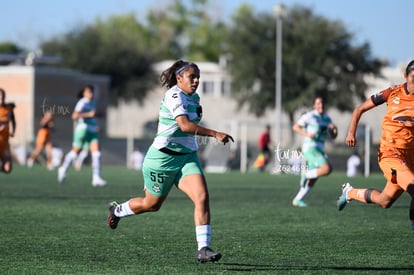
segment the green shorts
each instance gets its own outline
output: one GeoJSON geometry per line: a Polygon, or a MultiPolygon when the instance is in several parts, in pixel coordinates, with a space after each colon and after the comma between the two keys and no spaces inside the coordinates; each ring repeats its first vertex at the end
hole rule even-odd
{"type": "Polygon", "coordinates": [[[322,150],[317,147],[312,147],[303,153],[303,154],[305,161],[306,159],[306,163],[308,166],[308,170],[309,170],[321,167],[324,164],[328,162],[327,156],[322,150]]]}
{"type": "Polygon", "coordinates": [[[99,138],[98,133],[89,131],[86,129],[76,129],[74,133],[73,142],[73,146],[77,148],[82,149],[80,148],[86,149],[88,148],[90,143],[94,142],[99,141],[99,138]]]}
{"type": "Polygon", "coordinates": [[[146,190],[148,190],[152,195],[160,197],[168,194],[172,186],[174,185],[178,186],[180,179],[187,175],[195,174],[199,174],[203,175],[203,173],[200,162],[197,155],[197,152],[193,152],[185,155],[170,155],[162,152],[151,146],[145,156],[142,168],[143,176],[146,190]]]}

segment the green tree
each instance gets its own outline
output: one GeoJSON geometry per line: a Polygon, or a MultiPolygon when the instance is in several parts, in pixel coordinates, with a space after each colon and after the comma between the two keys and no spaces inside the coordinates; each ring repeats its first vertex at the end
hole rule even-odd
{"type": "Polygon", "coordinates": [[[152,10],[147,14],[148,32],[151,37],[151,42],[159,51],[157,55],[161,59],[178,59],[180,58],[197,61],[210,61],[217,62],[221,54],[225,51],[227,31],[227,26],[217,18],[208,12],[213,10],[209,7],[210,4],[208,0],[203,0],[185,1],[175,0],[164,9],[152,10]]]}
{"type": "Polygon", "coordinates": [[[12,42],[7,42],[7,41],[5,42],[0,42],[0,53],[16,54],[23,53],[24,51],[24,49],[20,47],[16,44],[12,42]]]}
{"type": "MultiPolygon", "coordinates": [[[[322,95],[327,99],[330,107],[335,107],[342,111],[352,110],[355,105],[354,101],[363,100],[367,85],[364,81],[364,76],[368,74],[379,76],[380,69],[386,63],[371,57],[369,44],[354,45],[352,34],[348,32],[340,21],[333,21],[323,17],[315,15],[308,7],[295,6],[288,10],[287,17],[283,19],[282,78],[282,108],[288,115],[292,125],[295,112],[302,107],[311,106],[313,98],[317,95],[322,95]]],[[[275,107],[275,40],[276,32],[274,15],[265,13],[256,14],[249,5],[241,5],[234,15],[229,37],[229,48],[232,58],[229,64],[233,82],[232,91],[240,106],[247,104],[250,111],[258,116],[262,116],[266,110],[275,107]]]]}
{"type": "Polygon", "coordinates": [[[213,22],[207,11],[208,0],[198,0],[192,1],[190,6],[186,5],[184,1],[176,0],[164,9],[150,10],[146,17],[146,25],[139,22],[133,14],[109,17],[105,20],[97,19],[93,24],[78,27],[61,36],[52,39],[41,44],[42,51],[46,54],[60,55],[63,60],[63,66],[94,74],[106,74],[111,76],[111,103],[117,103],[119,99],[135,99],[142,102],[147,94],[157,83],[157,78],[151,67],[154,62],[166,59],[179,59],[184,58],[197,61],[212,61],[217,62],[225,44],[226,26],[220,22],[213,22]]]}
{"type": "Polygon", "coordinates": [[[53,54],[62,56],[63,62],[62,66],[79,70],[90,73],[101,74],[108,74],[111,78],[111,102],[116,104],[120,98],[125,100],[134,99],[142,102],[148,92],[156,83],[156,78],[151,67],[155,59],[150,50],[148,50],[146,41],[140,38],[146,36],[146,31],[144,27],[137,22],[133,14],[119,16],[114,16],[104,21],[97,19],[95,24],[72,30],[60,38],[55,38],[41,44],[41,48],[45,54],[53,54]]]}

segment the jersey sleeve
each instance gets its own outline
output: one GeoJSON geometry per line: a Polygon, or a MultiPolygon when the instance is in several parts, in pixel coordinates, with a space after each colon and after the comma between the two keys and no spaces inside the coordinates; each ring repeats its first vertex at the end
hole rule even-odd
{"type": "Polygon", "coordinates": [[[177,91],[168,95],[167,94],[165,105],[172,115],[174,119],[179,116],[188,114],[188,112],[185,107],[184,102],[183,94],[177,91]]]}
{"type": "Polygon", "coordinates": [[[303,114],[299,117],[299,118],[296,123],[301,127],[303,128],[306,127],[307,123],[308,125],[308,119],[309,113],[305,113],[303,114]]]}
{"type": "Polygon", "coordinates": [[[81,100],[78,101],[75,106],[74,111],[77,112],[81,112],[85,104],[85,101],[81,99],[81,100]]]}
{"type": "Polygon", "coordinates": [[[382,104],[386,102],[392,90],[391,87],[384,90],[372,95],[371,98],[372,102],[377,106],[382,104]]]}

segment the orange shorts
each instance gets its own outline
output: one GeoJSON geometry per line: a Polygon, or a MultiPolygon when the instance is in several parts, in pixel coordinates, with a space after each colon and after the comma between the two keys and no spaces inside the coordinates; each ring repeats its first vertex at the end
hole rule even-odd
{"type": "Polygon", "coordinates": [[[42,129],[39,129],[36,140],[36,144],[38,147],[42,147],[46,145],[47,143],[51,141],[51,137],[50,130],[45,128],[40,128],[42,129]]]}
{"type": "Polygon", "coordinates": [[[386,185],[383,191],[386,194],[390,197],[395,199],[399,197],[402,193],[402,192],[407,190],[409,184],[414,182],[414,149],[403,149],[380,146],[378,154],[379,165],[387,181],[386,185]]]}

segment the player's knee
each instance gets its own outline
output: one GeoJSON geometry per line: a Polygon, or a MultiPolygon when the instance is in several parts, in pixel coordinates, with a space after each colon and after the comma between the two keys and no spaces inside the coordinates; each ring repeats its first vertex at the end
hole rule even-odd
{"type": "Polygon", "coordinates": [[[332,171],[332,167],[329,163],[325,163],[322,167],[323,168],[322,171],[322,175],[320,176],[325,176],[329,175],[332,171]]]}
{"type": "Polygon", "coordinates": [[[150,212],[154,212],[158,211],[161,207],[162,206],[162,202],[154,202],[156,201],[152,202],[151,200],[151,202],[147,202],[145,205],[146,211],[150,212]]]}
{"type": "Polygon", "coordinates": [[[382,206],[382,208],[386,209],[391,207],[393,203],[391,202],[389,203],[388,203],[382,206]]]}
{"type": "Polygon", "coordinates": [[[332,170],[332,167],[329,165],[327,169],[327,175],[331,174],[332,170]]]}
{"type": "Polygon", "coordinates": [[[389,208],[393,205],[394,201],[395,200],[385,200],[387,201],[383,201],[377,205],[379,205],[379,206],[385,209],[389,208]]]}
{"type": "Polygon", "coordinates": [[[329,163],[327,163],[327,164],[329,171],[329,175],[331,173],[333,169],[332,170],[332,165],[329,163]]]}
{"type": "Polygon", "coordinates": [[[197,195],[196,199],[195,204],[200,204],[205,205],[209,203],[209,196],[208,192],[201,192],[197,195]]]}

